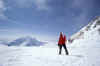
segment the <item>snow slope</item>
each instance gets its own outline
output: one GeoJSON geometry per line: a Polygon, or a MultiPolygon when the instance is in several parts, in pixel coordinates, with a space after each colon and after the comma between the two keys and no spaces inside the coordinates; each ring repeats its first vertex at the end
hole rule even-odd
{"type": "Polygon", "coordinates": [[[70,37],[70,40],[75,41],[73,40],[80,39],[86,39],[93,38],[90,36],[96,35],[98,35],[95,33],[99,33],[100,36],[100,16],[98,16],[93,20],[89,23],[89,24],[84,27],[79,31],[70,37]],[[92,34],[93,35],[91,35],[91,34],[92,34]]]}
{"type": "Polygon", "coordinates": [[[100,66],[100,35],[98,29],[100,29],[100,26],[96,26],[94,29],[94,27],[99,20],[100,18],[96,19],[94,21],[91,25],[88,30],[85,30],[85,27],[81,30],[78,32],[83,31],[84,33],[85,34],[78,35],[74,34],[77,35],[73,37],[74,39],[74,41],[71,45],[69,42],[69,46],[67,43],[68,50],[70,55],[66,56],[63,50],[62,55],[58,55],[58,48],[57,46],[53,47],[46,46],[36,47],[14,47],[0,46],[0,60],[1,58],[0,62],[0,66],[100,66]],[[79,38],[75,38],[78,36],[79,38]],[[81,36],[83,37],[80,38],[80,36],[81,36]]]}

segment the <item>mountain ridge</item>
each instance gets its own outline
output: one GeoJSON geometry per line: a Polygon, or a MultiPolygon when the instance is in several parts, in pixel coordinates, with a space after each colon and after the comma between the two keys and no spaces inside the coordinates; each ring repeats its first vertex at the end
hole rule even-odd
{"type": "Polygon", "coordinates": [[[69,42],[71,42],[71,44],[74,40],[79,39],[84,39],[85,38],[84,35],[86,32],[90,32],[97,31],[100,35],[100,16],[96,16],[98,17],[94,17],[96,18],[92,20],[89,24],[85,26],[77,32],[70,37],[69,42]]]}

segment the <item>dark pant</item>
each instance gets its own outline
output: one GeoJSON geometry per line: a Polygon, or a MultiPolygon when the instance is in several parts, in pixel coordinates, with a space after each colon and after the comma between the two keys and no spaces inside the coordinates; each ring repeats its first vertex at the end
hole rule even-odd
{"type": "Polygon", "coordinates": [[[59,48],[59,54],[61,54],[62,48],[62,46],[65,50],[67,56],[69,54],[65,44],[59,45],[61,44],[58,44],[59,48]]]}

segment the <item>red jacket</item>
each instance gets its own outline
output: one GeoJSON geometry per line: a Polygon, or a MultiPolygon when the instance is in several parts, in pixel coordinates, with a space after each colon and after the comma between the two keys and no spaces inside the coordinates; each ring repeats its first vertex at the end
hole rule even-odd
{"type": "Polygon", "coordinates": [[[60,35],[58,43],[60,45],[66,44],[66,36],[64,34],[64,37],[62,33],[60,33],[60,35]]]}
{"type": "Polygon", "coordinates": [[[64,35],[63,41],[64,39],[64,44],[66,44],[66,35],[64,35]]]}
{"type": "Polygon", "coordinates": [[[63,40],[63,36],[61,32],[60,35],[58,43],[60,45],[62,45],[64,41],[63,40]]]}

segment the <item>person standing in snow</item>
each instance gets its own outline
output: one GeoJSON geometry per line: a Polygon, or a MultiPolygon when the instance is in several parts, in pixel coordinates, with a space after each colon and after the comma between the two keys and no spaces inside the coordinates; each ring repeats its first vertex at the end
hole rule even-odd
{"type": "Polygon", "coordinates": [[[60,34],[60,35],[58,43],[59,51],[60,56],[61,55],[62,47],[65,49],[66,55],[68,55],[68,51],[66,45],[66,36],[64,34],[64,37],[61,31],[60,34]]]}

